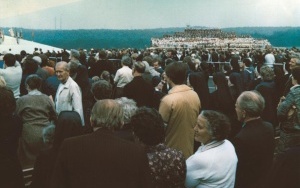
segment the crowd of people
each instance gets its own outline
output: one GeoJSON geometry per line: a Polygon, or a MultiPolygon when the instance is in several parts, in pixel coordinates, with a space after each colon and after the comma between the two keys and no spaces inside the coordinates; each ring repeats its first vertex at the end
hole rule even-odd
{"type": "Polygon", "coordinates": [[[263,48],[266,46],[271,46],[267,39],[255,39],[248,35],[244,35],[238,36],[233,32],[224,32],[219,29],[185,29],[185,32],[177,32],[173,35],[165,35],[161,38],[151,38],[151,43],[153,47],[168,48],[183,48],[181,47],[190,48],[200,47],[211,48],[263,48]]]}
{"type": "Polygon", "coordinates": [[[34,168],[31,188],[49,187],[196,187],[225,187],[248,188],[298,187],[300,170],[300,101],[300,54],[298,49],[285,50],[269,48],[263,51],[252,49],[238,50],[198,49],[187,49],[179,57],[180,49],[148,49],[140,51],[135,49],[109,50],[92,50],[88,53],[83,50],[75,50],[65,51],[58,62],[52,61],[48,53],[41,54],[35,51],[31,54],[24,53],[3,55],[4,68],[0,70],[0,145],[1,187],[24,187],[22,169],[34,168]],[[215,87],[214,91],[210,91],[208,82],[211,76],[215,87]]]}

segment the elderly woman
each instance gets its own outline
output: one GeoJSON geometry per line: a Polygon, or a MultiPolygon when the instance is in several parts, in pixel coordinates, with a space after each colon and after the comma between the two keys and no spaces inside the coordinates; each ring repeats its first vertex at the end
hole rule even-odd
{"type": "Polygon", "coordinates": [[[286,97],[286,98],[283,97],[277,109],[277,115],[278,119],[281,123],[280,131],[279,150],[281,152],[290,147],[295,146],[300,144],[300,85],[299,87],[300,81],[300,67],[297,67],[292,69],[292,82],[294,86],[290,89],[290,91],[286,97]]]}
{"type": "Polygon", "coordinates": [[[165,139],[164,123],[162,118],[158,111],[152,108],[141,107],[143,108],[138,109],[135,115],[131,119],[131,123],[133,127],[134,134],[137,140],[141,145],[145,147],[147,154],[149,162],[151,176],[154,187],[159,188],[174,187],[183,187],[184,183],[186,170],[185,159],[182,152],[170,148],[163,144],[165,139]]]}
{"type": "Polygon", "coordinates": [[[49,122],[56,119],[56,113],[54,109],[54,104],[52,100],[46,95],[42,94],[39,90],[42,84],[42,80],[38,75],[33,74],[28,76],[25,82],[28,93],[27,95],[23,96],[17,100],[17,104],[16,113],[21,117],[23,124],[23,128],[22,135],[20,140],[19,153],[20,160],[23,167],[32,167],[34,163],[35,159],[38,154],[40,150],[44,148],[42,137],[42,132],[43,128],[47,126],[49,122]]]}
{"type": "Polygon", "coordinates": [[[195,154],[189,157],[186,162],[187,168],[187,173],[186,177],[185,186],[189,188],[192,187],[216,187],[220,188],[222,187],[227,188],[234,187],[236,170],[237,164],[237,156],[234,149],[233,145],[226,138],[230,131],[230,123],[227,117],[223,114],[215,111],[207,110],[203,110],[198,117],[197,123],[194,128],[195,132],[195,140],[202,143],[202,144],[198,149],[195,154]]]}
{"type": "Polygon", "coordinates": [[[265,102],[263,97],[256,91],[244,91],[238,98],[236,104],[236,111],[239,122],[244,122],[240,131],[235,137],[232,142],[235,147],[236,152],[239,160],[237,168],[236,183],[235,188],[261,187],[263,185],[271,165],[273,161],[274,147],[274,130],[272,125],[268,122],[263,121],[260,116],[265,106],[265,102]]]}

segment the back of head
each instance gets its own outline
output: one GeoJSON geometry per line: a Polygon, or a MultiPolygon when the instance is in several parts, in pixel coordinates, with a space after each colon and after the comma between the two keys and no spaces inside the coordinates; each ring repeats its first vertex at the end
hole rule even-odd
{"type": "Polygon", "coordinates": [[[100,50],[99,53],[99,58],[102,59],[106,59],[107,57],[107,55],[105,51],[104,50],[100,50]]]}
{"type": "Polygon", "coordinates": [[[24,74],[35,74],[38,68],[38,64],[32,59],[28,58],[27,57],[23,63],[23,66],[24,74]]]}
{"type": "Polygon", "coordinates": [[[145,56],[143,59],[143,61],[145,61],[151,66],[153,66],[153,58],[150,56],[145,56]]]}
{"type": "Polygon", "coordinates": [[[250,67],[251,65],[251,60],[248,58],[244,58],[243,60],[243,64],[244,63],[246,67],[250,67]]]}
{"type": "Polygon", "coordinates": [[[265,106],[265,101],[264,99],[259,92],[255,91],[245,91],[238,97],[237,101],[237,105],[243,110],[244,110],[249,117],[256,117],[260,116],[265,106]]]}
{"type": "Polygon", "coordinates": [[[112,86],[108,81],[101,79],[100,80],[93,83],[92,86],[92,92],[94,96],[97,100],[108,99],[110,99],[112,95],[112,86]]]}
{"type": "Polygon", "coordinates": [[[140,141],[149,146],[154,146],[158,144],[163,142],[165,137],[164,126],[163,120],[161,116],[158,112],[158,111],[152,108],[141,107],[141,108],[137,110],[135,115],[131,118],[131,123],[133,127],[134,134],[138,137],[140,141]]]}
{"type": "Polygon", "coordinates": [[[123,112],[121,105],[114,100],[110,99],[103,99],[105,100],[100,100],[95,103],[91,112],[91,124],[93,127],[97,127],[109,129],[115,129],[119,128],[123,125],[124,121],[123,112]]]}
{"type": "Polygon", "coordinates": [[[184,84],[187,78],[187,65],[183,63],[175,62],[166,66],[166,67],[165,71],[167,76],[175,85],[179,85],[184,84]]]}
{"type": "Polygon", "coordinates": [[[80,58],[80,54],[78,50],[72,49],[71,49],[70,53],[71,57],[78,59],[80,58]]]}
{"type": "Polygon", "coordinates": [[[115,99],[121,106],[123,108],[124,116],[124,122],[125,124],[129,124],[131,120],[131,117],[135,114],[137,109],[138,109],[136,102],[132,99],[129,99],[125,97],[123,97],[115,99]]]}
{"type": "Polygon", "coordinates": [[[233,58],[232,58],[230,62],[231,68],[232,66],[232,71],[235,72],[240,72],[240,66],[238,60],[239,59],[233,58]]]}
{"type": "Polygon", "coordinates": [[[47,65],[48,63],[48,59],[47,55],[43,54],[40,54],[39,57],[40,57],[42,61],[41,66],[43,67],[47,65]]]}
{"type": "Polygon", "coordinates": [[[39,76],[35,74],[32,74],[28,76],[25,81],[26,85],[28,85],[29,89],[33,90],[36,89],[40,90],[42,84],[42,80],[39,76]]]}
{"type": "Polygon", "coordinates": [[[83,134],[83,130],[80,116],[79,115],[76,111],[63,111],[59,114],[58,119],[55,128],[55,132],[54,136],[53,147],[55,149],[59,149],[59,148],[62,143],[64,139],[71,137],[78,136],[83,134]]]}
{"type": "Polygon", "coordinates": [[[12,54],[8,53],[4,55],[3,59],[5,63],[6,66],[10,67],[15,65],[16,59],[16,57],[12,54]]]}
{"type": "Polygon", "coordinates": [[[124,55],[121,60],[122,65],[130,67],[132,62],[132,60],[129,56],[125,55],[124,55]]]}
{"type": "Polygon", "coordinates": [[[144,73],[146,68],[146,65],[144,61],[143,62],[139,61],[138,61],[134,63],[134,70],[135,70],[139,73],[144,73]]]}
{"type": "Polygon", "coordinates": [[[13,114],[16,108],[16,101],[14,97],[14,95],[12,91],[6,87],[0,87],[0,116],[4,117],[9,116],[13,114]]]}
{"type": "Polygon", "coordinates": [[[262,66],[260,69],[260,74],[263,80],[266,81],[271,81],[274,79],[274,75],[275,77],[274,71],[271,67],[267,66],[262,66]]]}

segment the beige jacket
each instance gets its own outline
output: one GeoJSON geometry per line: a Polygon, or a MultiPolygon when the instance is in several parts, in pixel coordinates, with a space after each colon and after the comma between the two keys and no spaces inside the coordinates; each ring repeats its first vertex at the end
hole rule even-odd
{"type": "Polygon", "coordinates": [[[169,92],[162,100],[160,104],[159,111],[164,121],[167,125],[166,132],[166,145],[172,148],[182,151],[186,159],[193,154],[194,136],[194,132],[193,128],[196,124],[197,118],[199,114],[200,105],[200,101],[198,95],[191,88],[186,85],[177,85],[172,88],[169,92]]]}

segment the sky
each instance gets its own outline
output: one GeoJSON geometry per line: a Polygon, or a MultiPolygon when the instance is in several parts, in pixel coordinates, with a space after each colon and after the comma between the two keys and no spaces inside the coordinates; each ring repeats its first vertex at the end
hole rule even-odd
{"type": "Polygon", "coordinates": [[[242,27],[252,27],[261,26],[274,27],[283,26],[300,27],[300,0],[46,0],[1,0],[0,13],[0,27],[20,27],[30,29],[141,29],[160,28],[194,26],[203,26],[211,28],[242,27]]]}

